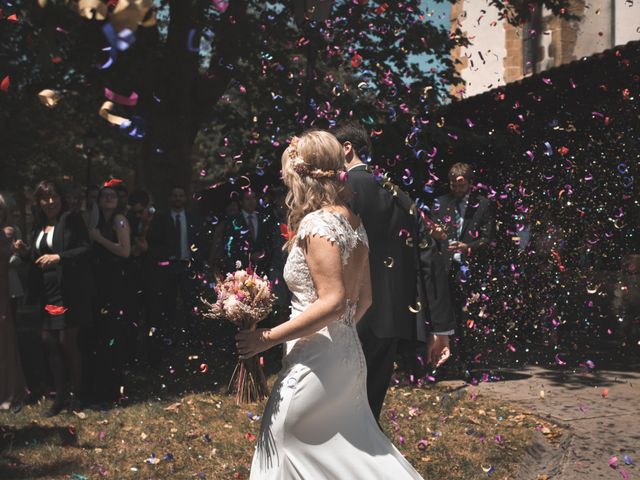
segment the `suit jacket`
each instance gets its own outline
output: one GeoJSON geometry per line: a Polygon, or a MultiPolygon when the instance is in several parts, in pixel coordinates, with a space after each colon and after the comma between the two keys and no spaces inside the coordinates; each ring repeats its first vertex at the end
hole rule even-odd
{"type": "Polygon", "coordinates": [[[451,269],[453,253],[448,252],[448,240],[456,239],[468,245],[468,251],[462,254],[463,259],[467,255],[475,256],[484,249],[488,247],[489,243],[493,240],[495,227],[492,203],[485,197],[475,192],[471,192],[464,215],[461,235],[457,239],[455,222],[457,199],[450,193],[437,198],[433,211],[435,220],[444,225],[448,236],[447,240],[438,241],[438,251],[445,256],[445,264],[447,271],[451,269]]]}
{"type": "MultiPolygon", "coordinates": [[[[152,219],[147,236],[147,241],[149,246],[148,253],[149,259],[154,266],[159,263],[176,259],[178,246],[177,239],[178,233],[170,210],[156,213],[152,219]]],[[[187,241],[189,250],[194,261],[200,261],[203,254],[200,242],[201,223],[197,217],[191,213],[185,211],[187,223],[187,241]],[[196,247],[195,251],[191,248],[192,244],[196,247]]]]}
{"type": "MultiPolygon", "coordinates": [[[[63,303],[69,310],[69,314],[82,321],[86,322],[91,317],[91,299],[93,292],[93,282],[89,260],[90,244],[88,230],[80,213],[70,212],[65,212],[60,217],[55,226],[52,242],[52,251],[60,256],[60,263],[55,267],[60,283],[63,303]]],[[[28,302],[35,303],[41,300],[44,292],[43,271],[34,263],[38,256],[35,244],[40,231],[33,231],[32,238],[31,264],[28,275],[28,302]]]]}
{"type": "Polygon", "coordinates": [[[261,275],[266,274],[271,260],[272,248],[271,241],[272,237],[273,223],[271,216],[265,212],[257,212],[257,225],[256,240],[252,238],[249,227],[242,212],[225,220],[223,239],[221,247],[222,251],[218,251],[217,258],[222,258],[225,271],[231,272],[236,270],[236,262],[240,260],[241,268],[248,268],[251,254],[257,254],[260,258],[252,263],[255,270],[261,275]]]}
{"type": "Polygon", "coordinates": [[[351,204],[352,210],[359,215],[363,223],[369,239],[369,255],[373,303],[358,324],[358,330],[369,329],[379,338],[395,338],[407,340],[418,340],[427,335],[423,332],[417,333],[421,327],[416,321],[416,315],[408,308],[417,304],[417,280],[416,257],[414,247],[407,244],[406,237],[398,235],[404,228],[415,239],[415,221],[409,212],[412,203],[409,197],[401,191],[396,195],[381,186],[367,169],[364,164],[349,170],[348,180],[354,195],[351,204]]]}
{"type": "MultiPolygon", "coordinates": [[[[446,256],[439,251],[436,243],[430,236],[427,228],[419,213],[415,216],[418,223],[418,237],[419,241],[416,250],[416,263],[418,270],[417,280],[418,284],[418,297],[421,303],[421,307],[416,315],[417,325],[426,325],[428,332],[444,332],[455,330],[456,320],[448,279],[447,260],[446,256]]],[[[417,339],[426,343],[427,337],[417,339]]],[[[419,335],[425,331],[418,328],[417,331],[419,335]]]]}

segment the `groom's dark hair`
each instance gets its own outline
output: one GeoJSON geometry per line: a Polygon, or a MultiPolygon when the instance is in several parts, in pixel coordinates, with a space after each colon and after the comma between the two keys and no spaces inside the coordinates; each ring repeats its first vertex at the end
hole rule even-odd
{"type": "Polygon", "coordinates": [[[367,131],[361,124],[356,121],[347,121],[342,123],[332,132],[341,144],[349,142],[362,160],[366,160],[367,157],[371,155],[372,147],[369,135],[367,131]]]}

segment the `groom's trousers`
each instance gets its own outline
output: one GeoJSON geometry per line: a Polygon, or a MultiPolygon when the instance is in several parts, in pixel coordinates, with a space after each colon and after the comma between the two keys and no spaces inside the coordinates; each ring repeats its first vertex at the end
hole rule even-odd
{"type": "Polygon", "coordinates": [[[375,418],[379,423],[379,420],[386,394],[392,377],[394,364],[397,355],[399,340],[396,338],[379,338],[367,327],[358,328],[359,335],[366,361],[367,369],[367,389],[368,401],[375,418]]]}

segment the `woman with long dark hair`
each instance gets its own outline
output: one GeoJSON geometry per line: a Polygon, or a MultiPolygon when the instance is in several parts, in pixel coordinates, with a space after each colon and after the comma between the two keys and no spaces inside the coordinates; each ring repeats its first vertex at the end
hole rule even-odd
{"type": "Polygon", "coordinates": [[[91,321],[91,277],[88,259],[89,247],[88,231],[80,214],[75,212],[64,212],[59,189],[52,182],[42,181],[37,186],[34,193],[36,202],[34,227],[32,239],[32,262],[29,273],[29,300],[39,302],[42,322],[42,339],[46,349],[56,391],[55,399],[46,416],[55,416],[68,404],[71,411],[79,408],[77,396],[81,385],[82,363],[78,340],[79,330],[91,321]]]}
{"type": "Polygon", "coordinates": [[[98,193],[97,202],[99,210],[98,226],[90,231],[90,236],[93,241],[92,258],[97,291],[96,299],[95,346],[95,370],[92,376],[94,380],[93,393],[98,401],[113,402],[120,398],[122,383],[122,372],[126,351],[124,347],[124,335],[127,331],[127,322],[130,321],[132,308],[128,303],[128,281],[126,277],[129,266],[128,259],[131,251],[130,238],[130,227],[118,199],[118,194],[108,183],[98,193]]]}

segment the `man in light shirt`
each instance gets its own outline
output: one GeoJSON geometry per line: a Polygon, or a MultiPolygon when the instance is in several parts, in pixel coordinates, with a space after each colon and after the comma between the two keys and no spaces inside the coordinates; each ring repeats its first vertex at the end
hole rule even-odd
{"type": "Polygon", "coordinates": [[[250,265],[260,275],[267,274],[272,252],[271,241],[273,220],[266,210],[257,211],[258,201],[256,193],[250,189],[242,190],[240,202],[241,210],[239,214],[229,216],[225,221],[224,228],[223,241],[219,242],[218,249],[214,257],[218,258],[224,273],[232,272],[240,268],[246,268],[250,265]]]}
{"type": "Polygon", "coordinates": [[[445,256],[445,267],[449,274],[448,280],[453,300],[453,306],[457,319],[459,373],[466,379],[470,379],[469,360],[469,346],[465,339],[466,319],[462,317],[462,311],[466,298],[461,277],[474,274],[469,269],[469,260],[488,247],[494,236],[493,206],[491,202],[472,188],[474,178],[473,167],[466,163],[456,163],[449,169],[448,178],[451,192],[440,197],[436,200],[433,211],[434,220],[445,226],[448,238],[444,240],[438,240],[438,248],[445,256]]]}
{"type": "MultiPolygon", "coordinates": [[[[149,262],[152,282],[149,314],[150,326],[149,336],[155,336],[168,343],[173,341],[182,318],[184,326],[189,327],[191,316],[191,310],[197,296],[194,290],[194,264],[201,256],[199,239],[200,231],[200,223],[196,216],[186,210],[187,200],[185,189],[181,186],[174,186],[171,190],[169,200],[170,209],[157,213],[151,222],[147,236],[149,262]],[[178,294],[182,298],[182,315],[178,315],[177,306],[178,294]]],[[[156,349],[154,354],[161,355],[156,349]]],[[[152,363],[160,359],[153,358],[152,363]]]]}

